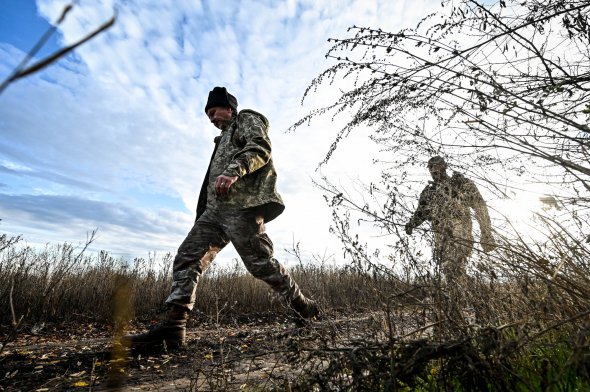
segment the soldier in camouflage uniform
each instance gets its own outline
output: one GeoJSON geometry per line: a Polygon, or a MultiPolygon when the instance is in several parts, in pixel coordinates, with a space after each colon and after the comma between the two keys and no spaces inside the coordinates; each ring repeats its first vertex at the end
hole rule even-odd
{"type": "Polygon", "coordinates": [[[422,191],[417,208],[409,222],[405,225],[405,230],[408,235],[412,234],[413,230],[427,220],[431,222],[434,238],[434,259],[441,269],[445,279],[445,285],[450,303],[447,309],[457,317],[461,295],[459,288],[466,278],[466,265],[473,248],[472,224],[470,208],[474,210],[481,232],[481,239],[480,244],[485,252],[492,251],[496,246],[491,230],[491,224],[486,204],[475,184],[460,173],[454,172],[451,177],[446,173],[447,165],[443,158],[439,156],[435,156],[428,161],[428,168],[433,179],[422,191]]]}
{"type": "Polygon", "coordinates": [[[253,276],[266,282],[276,292],[286,299],[299,323],[310,320],[318,314],[318,308],[315,302],[305,297],[282,264],[273,257],[273,245],[265,230],[264,224],[274,219],[284,211],[284,204],[276,189],[277,174],[274,167],[271,154],[271,144],[268,134],[269,123],[265,116],[252,110],[237,111],[237,99],[223,87],[215,87],[209,94],[205,111],[211,122],[222,131],[215,139],[215,148],[200,193],[195,224],[180,247],[174,261],[172,290],[166,301],[169,311],[165,319],[147,333],[123,337],[123,342],[128,345],[151,344],[161,344],[164,340],[168,346],[183,345],[185,338],[186,322],[195,302],[197,285],[200,277],[213,261],[217,253],[231,241],[247,268],[253,276]]]}

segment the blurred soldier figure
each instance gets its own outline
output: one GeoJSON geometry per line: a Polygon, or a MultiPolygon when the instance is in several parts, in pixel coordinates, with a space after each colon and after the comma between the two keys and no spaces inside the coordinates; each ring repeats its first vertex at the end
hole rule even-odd
{"type": "Polygon", "coordinates": [[[431,222],[434,238],[434,259],[443,272],[452,308],[457,309],[460,294],[458,288],[466,275],[466,265],[473,248],[472,222],[470,212],[470,207],[474,210],[481,232],[481,246],[485,253],[490,252],[497,247],[491,231],[491,224],[486,204],[474,183],[461,174],[456,172],[451,176],[446,173],[447,165],[441,156],[434,156],[428,162],[428,166],[432,179],[421,193],[418,206],[411,219],[405,226],[405,230],[408,235],[412,234],[413,230],[427,220],[431,222]]]}
{"type": "Polygon", "coordinates": [[[264,224],[274,219],[284,211],[284,205],[276,189],[277,176],[271,154],[271,144],[268,134],[269,123],[265,116],[252,110],[237,110],[237,99],[223,87],[215,87],[209,94],[205,112],[209,119],[222,133],[215,138],[215,148],[199,195],[196,222],[179,248],[173,264],[173,282],[171,292],[166,301],[169,310],[164,320],[146,333],[126,336],[122,340],[125,345],[160,345],[164,340],[169,347],[184,344],[187,318],[195,303],[197,285],[200,277],[213,261],[217,253],[231,241],[249,271],[255,277],[264,281],[287,301],[299,324],[312,319],[319,313],[315,302],[305,297],[287,271],[273,256],[273,244],[266,233],[264,224]]]}

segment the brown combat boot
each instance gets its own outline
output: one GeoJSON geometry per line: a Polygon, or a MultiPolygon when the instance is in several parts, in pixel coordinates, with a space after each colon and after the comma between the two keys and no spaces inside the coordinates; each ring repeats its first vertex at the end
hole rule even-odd
{"type": "Polygon", "coordinates": [[[164,317],[163,320],[149,328],[148,332],[132,335],[126,335],[121,338],[121,343],[125,346],[132,348],[144,348],[164,346],[167,348],[177,348],[185,344],[186,336],[186,325],[188,318],[188,311],[180,306],[172,305],[164,317]]]}
{"type": "Polygon", "coordinates": [[[318,306],[316,302],[302,295],[292,300],[290,304],[290,307],[292,311],[296,325],[301,327],[309,324],[312,320],[318,316],[320,312],[318,306]]]}

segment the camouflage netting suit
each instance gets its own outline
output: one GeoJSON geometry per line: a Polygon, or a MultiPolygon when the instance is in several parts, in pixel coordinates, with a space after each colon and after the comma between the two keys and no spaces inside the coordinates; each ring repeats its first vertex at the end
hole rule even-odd
{"type": "Polygon", "coordinates": [[[461,292],[461,288],[466,282],[466,266],[474,244],[470,208],[474,210],[482,234],[481,239],[482,245],[489,246],[495,246],[491,231],[491,223],[486,204],[475,184],[460,173],[454,172],[451,177],[444,175],[438,181],[430,182],[421,193],[418,206],[407,226],[411,230],[426,221],[430,221],[434,235],[434,260],[441,270],[445,281],[444,287],[450,302],[447,306],[447,310],[454,316],[458,316],[458,311],[462,306],[464,296],[461,292]]]}
{"type": "Polygon", "coordinates": [[[238,114],[233,113],[230,123],[215,140],[215,149],[200,193],[195,224],[178,250],[173,267],[173,283],[172,290],[166,302],[190,310],[194,307],[196,296],[196,288],[200,277],[214,259],[217,253],[231,241],[249,272],[254,276],[268,283],[272,289],[291,302],[296,299],[303,298],[298,286],[285,269],[273,256],[273,244],[265,232],[264,223],[270,221],[283,212],[284,206],[281,198],[276,189],[276,174],[271,155],[271,144],[268,134],[268,121],[262,114],[249,110],[242,110],[238,114]],[[232,185],[227,196],[223,197],[216,195],[214,184],[219,175],[237,176],[238,180],[232,185]]]}
{"type": "Polygon", "coordinates": [[[444,176],[441,180],[429,183],[421,193],[418,206],[409,223],[412,228],[417,227],[427,220],[431,222],[434,235],[434,259],[440,266],[448,281],[465,274],[465,267],[473,247],[472,222],[469,208],[473,208],[483,237],[487,237],[491,230],[491,224],[486,204],[475,184],[460,173],[454,172],[452,177],[444,176]]]}

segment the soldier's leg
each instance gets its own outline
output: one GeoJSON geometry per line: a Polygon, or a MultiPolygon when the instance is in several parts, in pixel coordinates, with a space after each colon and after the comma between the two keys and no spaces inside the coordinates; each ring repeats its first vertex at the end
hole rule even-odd
{"type": "Polygon", "coordinates": [[[241,210],[227,220],[228,225],[225,229],[230,239],[243,261],[246,268],[253,276],[266,282],[273,290],[281,295],[293,308],[299,315],[306,319],[315,317],[318,312],[317,305],[302,294],[298,285],[282,264],[273,257],[274,251],[272,242],[265,232],[264,218],[254,210],[241,210]]]}
{"type": "Polygon", "coordinates": [[[463,311],[466,307],[468,294],[466,290],[467,282],[466,266],[470,251],[468,252],[464,243],[453,241],[448,241],[445,251],[441,256],[442,270],[445,280],[444,286],[446,294],[445,299],[444,309],[449,321],[449,325],[454,332],[460,332],[462,327],[466,324],[463,315],[463,311]]]}
{"type": "Polygon", "coordinates": [[[199,279],[202,274],[210,265],[219,251],[229,243],[229,238],[224,232],[221,226],[216,222],[217,218],[212,212],[206,211],[197,221],[179,248],[173,264],[173,282],[171,292],[166,301],[167,305],[175,305],[184,308],[189,311],[193,309],[196,297],[196,290],[199,279]]]}
{"type": "Polygon", "coordinates": [[[228,239],[219,226],[215,224],[214,220],[208,219],[209,215],[206,211],[195,224],[179,248],[173,267],[173,283],[171,292],[166,302],[169,309],[160,322],[150,328],[148,332],[132,335],[123,336],[120,341],[125,345],[132,348],[161,346],[164,341],[167,347],[176,347],[184,344],[186,336],[186,326],[189,311],[193,308],[195,300],[195,293],[198,281],[200,276],[212,262],[218,252],[228,243],[228,239]]]}
{"type": "Polygon", "coordinates": [[[436,324],[434,330],[435,336],[442,337],[449,335],[453,336],[460,334],[460,326],[464,324],[459,310],[461,306],[459,305],[461,288],[460,277],[462,274],[462,263],[457,260],[455,249],[452,237],[447,233],[443,234],[435,231],[434,256],[434,260],[439,273],[438,286],[434,312],[436,324]]]}
{"type": "Polygon", "coordinates": [[[449,252],[447,255],[446,253],[442,262],[442,272],[444,276],[445,280],[445,286],[450,289],[452,288],[455,289],[460,290],[464,284],[464,278],[466,275],[466,258],[462,257],[454,252],[449,252]]]}
{"type": "Polygon", "coordinates": [[[447,315],[448,299],[447,287],[445,279],[444,268],[443,269],[447,244],[445,237],[438,232],[435,231],[434,236],[435,238],[434,242],[433,257],[435,270],[434,291],[432,296],[433,298],[433,320],[435,323],[433,333],[436,338],[441,338],[448,329],[448,319],[447,315]]]}

